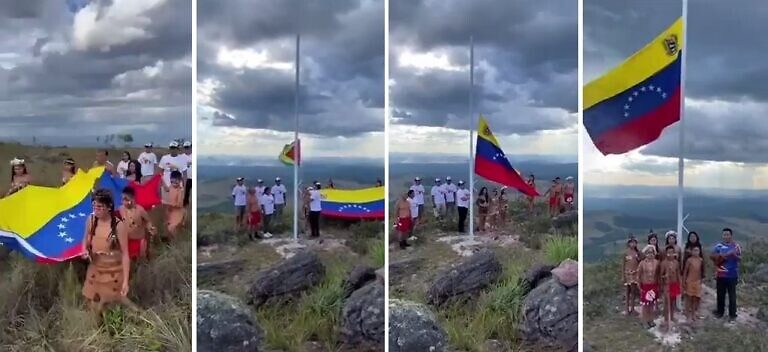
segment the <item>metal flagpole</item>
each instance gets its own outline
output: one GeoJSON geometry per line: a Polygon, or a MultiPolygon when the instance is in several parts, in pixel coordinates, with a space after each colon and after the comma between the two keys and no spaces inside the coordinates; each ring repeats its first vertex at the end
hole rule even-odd
{"type": "Polygon", "coordinates": [[[679,138],[678,183],[677,225],[678,245],[683,244],[683,208],[684,186],[684,142],[685,130],[684,126],[685,96],[686,65],[687,47],[687,24],[688,0],[682,0],[682,19],[683,23],[681,63],[681,83],[680,90],[681,94],[680,111],[679,138]]]}
{"type": "Polygon", "coordinates": [[[468,186],[470,193],[468,208],[469,208],[469,230],[470,238],[473,239],[474,235],[474,205],[473,201],[474,195],[474,161],[473,138],[474,121],[473,102],[474,78],[474,56],[473,37],[470,35],[470,75],[469,98],[469,181],[468,186]]]}
{"type": "Polygon", "coordinates": [[[294,146],[295,150],[294,157],[294,183],[293,230],[294,240],[298,240],[298,233],[299,229],[298,222],[298,198],[299,187],[298,178],[299,164],[301,160],[301,147],[299,141],[299,80],[300,62],[299,58],[300,54],[300,37],[297,33],[296,39],[295,68],[295,82],[294,113],[295,121],[294,146]]]}

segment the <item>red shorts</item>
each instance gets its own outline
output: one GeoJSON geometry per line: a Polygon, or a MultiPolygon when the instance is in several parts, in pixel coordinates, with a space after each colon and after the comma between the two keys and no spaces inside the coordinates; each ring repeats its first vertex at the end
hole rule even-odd
{"type": "Polygon", "coordinates": [[[642,284],[641,282],[640,287],[641,294],[640,297],[640,305],[651,305],[655,303],[658,298],[658,284],[642,284]]]}
{"type": "Polygon", "coordinates": [[[565,203],[572,204],[574,200],[573,194],[569,194],[568,193],[564,194],[565,203]]]}
{"type": "Polygon", "coordinates": [[[128,242],[129,258],[134,259],[138,258],[141,254],[141,249],[143,245],[146,241],[146,239],[129,239],[128,242]]]}
{"type": "Polygon", "coordinates": [[[549,200],[549,205],[552,206],[558,206],[559,204],[559,197],[550,197],[549,200]]]}
{"type": "Polygon", "coordinates": [[[671,299],[675,299],[681,295],[681,287],[679,282],[673,282],[668,284],[668,294],[671,299]]]}
{"type": "Polygon", "coordinates": [[[409,216],[404,218],[398,218],[398,223],[397,221],[396,227],[397,231],[402,233],[406,233],[410,232],[412,224],[412,220],[409,216]]]}
{"type": "Polygon", "coordinates": [[[261,214],[258,210],[257,212],[251,212],[249,217],[248,220],[248,224],[252,226],[255,226],[259,224],[261,220],[261,214]]]}

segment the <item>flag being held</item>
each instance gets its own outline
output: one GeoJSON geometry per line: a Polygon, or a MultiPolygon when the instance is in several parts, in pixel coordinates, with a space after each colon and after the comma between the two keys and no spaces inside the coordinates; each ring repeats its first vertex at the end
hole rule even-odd
{"type": "Polygon", "coordinates": [[[517,170],[513,168],[490,129],[484,117],[480,116],[476,146],[475,167],[475,173],[491,181],[510,187],[514,188],[527,195],[532,196],[538,196],[539,194],[536,189],[526,184],[517,170]]]}
{"type": "Polygon", "coordinates": [[[280,161],[287,165],[293,166],[297,161],[299,166],[301,162],[300,157],[300,142],[293,141],[292,143],[285,145],[279,156],[280,161]]]}
{"type": "Polygon", "coordinates": [[[680,120],[681,88],[681,67],[683,44],[683,26],[682,19],[678,19],[674,24],[639,51],[601,77],[584,86],[584,125],[594,144],[604,155],[625,153],[655,141],[666,127],[680,120]]]}

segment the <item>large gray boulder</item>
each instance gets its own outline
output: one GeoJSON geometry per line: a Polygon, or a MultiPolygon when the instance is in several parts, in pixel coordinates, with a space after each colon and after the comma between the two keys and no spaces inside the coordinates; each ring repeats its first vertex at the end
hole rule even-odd
{"type": "Polygon", "coordinates": [[[349,297],[352,293],[361,288],[371,281],[376,280],[377,275],[375,269],[369,266],[364,265],[360,265],[353,268],[345,279],[342,285],[345,291],[345,297],[349,297]]]}
{"type": "Polygon", "coordinates": [[[577,225],[578,221],[578,212],[575,210],[571,210],[560,214],[552,218],[552,226],[556,229],[566,228],[577,225]]]}
{"type": "Polygon", "coordinates": [[[241,271],[245,262],[243,259],[230,259],[216,262],[201,263],[197,265],[197,276],[199,281],[216,281],[223,277],[229,277],[236,274],[241,271]]]}
{"type": "Polygon", "coordinates": [[[314,252],[303,252],[297,254],[289,259],[284,260],[263,271],[259,272],[256,277],[248,292],[250,298],[249,303],[257,307],[274,298],[290,297],[295,296],[319,283],[325,275],[325,267],[314,252]]]}
{"type": "Polygon", "coordinates": [[[197,294],[197,350],[203,352],[223,351],[228,352],[257,352],[264,336],[264,332],[253,318],[248,307],[236,298],[215,291],[199,290],[197,294]]]}
{"type": "Polygon", "coordinates": [[[341,328],[342,342],[347,346],[352,348],[356,351],[384,351],[384,345],[385,317],[384,294],[385,290],[383,285],[374,280],[356,291],[346,300],[342,311],[341,328]]]}
{"type": "Polygon", "coordinates": [[[562,347],[569,351],[576,351],[578,344],[578,285],[570,285],[575,274],[578,281],[578,271],[571,273],[574,267],[571,261],[567,261],[554,270],[560,273],[551,277],[542,282],[527,295],[523,302],[523,320],[521,330],[527,341],[562,347]],[[560,277],[567,278],[564,284],[560,282],[560,277]]]}
{"type": "Polygon", "coordinates": [[[555,267],[554,265],[546,264],[536,264],[528,269],[519,280],[519,286],[524,288],[523,296],[532,290],[542,281],[552,276],[551,272],[555,267]]]}
{"type": "Polygon", "coordinates": [[[395,299],[390,299],[389,304],[389,351],[394,352],[418,352],[422,351],[435,352],[442,352],[447,350],[448,346],[446,333],[437,323],[434,315],[426,306],[416,303],[408,301],[395,299]]]}
{"type": "Polygon", "coordinates": [[[439,273],[429,289],[427,293],[427,303],[438,306],[454,299],[462,299],[472,295],[498,281],[502,273],[502,266],[492,251],[488,250],[483,250],[460,262],[452,265],[449,269],[439,273]]]}

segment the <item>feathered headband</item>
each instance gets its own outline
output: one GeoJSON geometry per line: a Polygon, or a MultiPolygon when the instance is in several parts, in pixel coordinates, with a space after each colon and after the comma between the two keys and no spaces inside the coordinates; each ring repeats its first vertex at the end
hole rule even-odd
{"type": "Polygon", "coordinates": [[[10,161],[10,165],[13,166],[23,165],[25,164],[25,160],[23,159],[14,158],[14,159],[10,161]]]}

